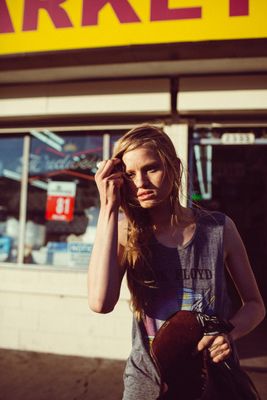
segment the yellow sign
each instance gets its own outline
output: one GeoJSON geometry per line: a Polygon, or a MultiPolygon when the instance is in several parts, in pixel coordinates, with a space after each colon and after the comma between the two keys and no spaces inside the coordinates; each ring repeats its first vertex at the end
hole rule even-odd
{"type": "Polygon", "coordinates": [[[11,54],[89,48],[182,42],[255,38],[267,38],[267,0],[261,0],[0,0],[0,55],[11,54]]]}

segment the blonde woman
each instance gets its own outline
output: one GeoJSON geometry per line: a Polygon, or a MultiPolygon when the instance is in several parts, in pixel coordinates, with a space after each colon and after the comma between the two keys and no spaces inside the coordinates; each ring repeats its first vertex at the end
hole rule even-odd
{"type": "Polygon", "coordinates": [[[233,327],[230,334],[220,333],[202,336],[197,345],[197,352],[201,352],[208,347],[211,360],[215,363],[219,363],[228,358],[232,350],[231,343],[254,329],[264,317],[265,310],[244,246],[233,221],[222,213],[216,212],[210,213],[195,209],[182,207],[179,201],[181,184],[182,166],[169,137],[159,128],[149,125],[142,125],[131,130],[119,140],[112,159],[103,161],[99,167],[95,177],[100,196],[101,205],[95,241],[88,272],[88,293],[90,309],[99,313],[108,313],[113,310],[119,298],[122,279],[126,271],[130,291],[133,314],[133,347],[124,372],[124,400],[135,400],[174,399],[171,390],[162,378],[150,352],[151,343],[162,325],[171,315],[180,310],[189,310],[217,316],[229,320],[233,327]],[[227,268],[236,286],[242,301],[242,307],[232,315],[225,280],[225,268],[227,268]],[[121,206],[126,216],[118,222],[118,214],[121,206]]]}

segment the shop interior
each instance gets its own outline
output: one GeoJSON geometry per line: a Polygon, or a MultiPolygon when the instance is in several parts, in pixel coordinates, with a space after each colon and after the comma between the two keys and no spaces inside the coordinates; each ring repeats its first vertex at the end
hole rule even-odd
{"type": "Polygon", "coordinates": [[[22,248],[22,260],[25,265],[44,265],[59,268],[87,268],[95,236],[99,207],[99,197],[94,178],[97,162],[110,156],[114,144],[124,131],[118,130],[94,130],[84,129],[74,130],[32,129],[24,134],[1,135],[0,144],[0,261],[10,263],[18,263],[20,248],[22,248]]]}
{"type": "MultiPolygon", "coordinates": [[[[245,244],[251,264],[264,300],[267,305],[267,270],[266,266],[267,254],[267,236],[266,232],[267,214],[267,128],[231,128],[204,130],[192,131],[190,146],[191,162],[191,195],[193,201],[210,210],[218,210],[224,212],[233,219],[245,244]],[[223,136],[228,138],[228,142],[223,140],[223,136]],[[195,146],[199,146],[196,152],[195,146]],[[201,141],[206,144],[201,145],[201,141]]],[[[230,284],[230,289],[235,298],[236,303],[238,303],[238,297],[230,284]]]]}

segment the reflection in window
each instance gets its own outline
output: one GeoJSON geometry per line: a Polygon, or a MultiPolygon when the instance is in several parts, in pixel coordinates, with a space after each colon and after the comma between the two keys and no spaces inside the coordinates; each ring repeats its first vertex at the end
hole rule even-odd
{"type": "Polygon", "coordinates": [[[96,162],[103,158],[102,135],[87,135],[83,132],[72,132],[71,135],[65,134],[59,135],[47,130],[40,132],[31,130],[31,137],[28,195],[27,216],[25,239],[24,263],[45,264],[65,267],[72,266],[87,267],[92,245],[94,240],[99,207],[99,196],[94,180],[94,175],[96,171],[96,162]]]}
{"type": "Polygon", "coordinates": [[[117,142],[122,135],[120,134],[112,134],[110,137],[110,154],[112,155],[117,142]]]}
{"type": "Polygon", "coordinates": [[[13,137],[1,136],[0,139],[0,262],[17,262],[18,246],[19,217],[20,191],[21,187],[20,183],[21,179],[22,165],[23,141],[23,137],[13,137]]]}
{"type": "Polygon", "coordinates": [[[99,210],[99,197],[94,178],[97,162],[110,156],[115,142],[126,130],[89,131],[72,131],[57,133],[47,129],[38,130],[33,128],[26,133],[30,136],[30,142],[29,165],[27,162],[29,138],[22,135],[1,135],[0,142],[0,262],[16,262],[23,257],[24,263],[40,265],[51,265],[57,267],[87,267],[92,247],[94,241],[99,210]],[[28,185],[24,182],[28,169],[28,185]],[[25,228],[24,234],[20,230],[25,228]],[[26,210],[26,221],[24,220],[26,210]]]}

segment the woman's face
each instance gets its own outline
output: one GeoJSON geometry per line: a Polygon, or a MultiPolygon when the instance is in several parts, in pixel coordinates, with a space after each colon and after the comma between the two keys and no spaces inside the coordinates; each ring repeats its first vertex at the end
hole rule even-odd
{"type": "Polygon", "coordinates": [[[161,160],[156,151],[145,147],[141,147],[124,153],[122,160],[125,166],[125,172],[131,193],[134,199],[144,208],[150,208],[169,202],[169,197],[172,190],[172,183],[161,160]]]}

